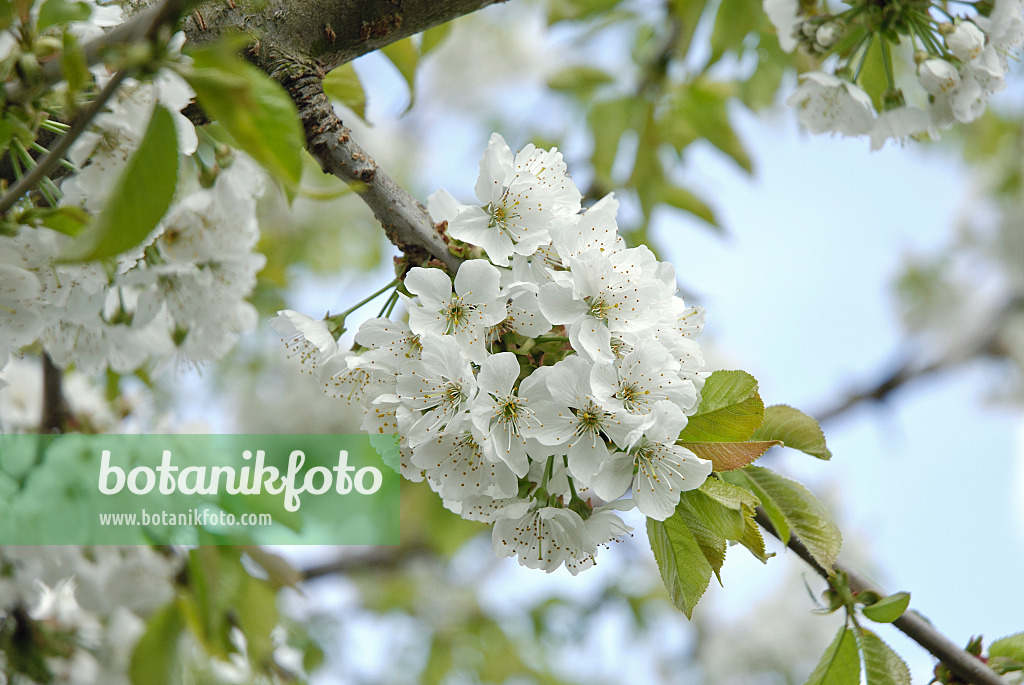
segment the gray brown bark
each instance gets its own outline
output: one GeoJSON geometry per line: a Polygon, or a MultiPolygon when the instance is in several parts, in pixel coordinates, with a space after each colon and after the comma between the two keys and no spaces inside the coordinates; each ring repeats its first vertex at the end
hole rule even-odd
{"type": "Polygon", "coordinates": [[[423,205],[395,182],[351,137],[351,133],[335,113],[322,88],[322,73],[318,73],[315,64],[292,63],[272,74],[288,91],[297,104],[307,140],[307,148],[326,173],[331,173],[349,183],[371,209],[391,242],[404,254],[408,265],[419,265],[434,257],[453,273],[462,261],[449,251],[447,244],[437,230],[423,205]]]}
{"type": "Polygon", "coordinates": [[[260,9],[254,9],[254,2],[218,0],[201,5],[185,22],[189,42],[202,43],[230,33],[245,32],[256,36],[261,46],[266,45],[289,54],[317,60],[325,71],[397,41],[503,0],[270,0],[260,9]]]}

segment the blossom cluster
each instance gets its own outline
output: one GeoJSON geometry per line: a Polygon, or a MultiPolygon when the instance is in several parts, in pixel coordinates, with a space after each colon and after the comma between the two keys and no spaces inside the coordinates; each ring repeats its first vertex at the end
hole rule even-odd
{"type": "Polygon", "coordinates": [[[31,651],[26,647],[20,664],[9,664],[10,655],[0,652],[0,674],[20,671],[22,677],[13,676],[11,682],[48,682],[48,678],[65,683],[88,685],[95,683],[129,684],[128,672],[133,648],[144,632],[146,618],[174,596],[173,578],[180,569],[180,560],[145,546],[48,546],[6,546],[0,549],[0,623],[6,631],[31,632],[34,636],[31,651]],[[37,627],[25,625],[29,618],[37,627]],[[38,664],[31,661],[41,655],[38,664]]]}
{"type": "Polygon", "coordinates": [[[628,248],[616,227],[617,202],[611,194],[585,210],[560,153],[529,146],[514,154],[499,134],[493,135],[481,161],[474,204],[460,204],[444,189],[430,197],[433,219],[447,223],[447,236],[467,259],[452,277],[441,268],[411,268],[405,276],[401,297],[408,321],[377,317],[361,323],[352,350],[338,345],[338,319],[319,320],[285,309],[273,321],[290,350],[332,395],[345,399],[363,411],[362,428],[372,434],[398,434],[401,473],[412,480],[426,480],[448,508],[466,518],[493,524],[493,549],[498,556],[516,556],[521,565],[552,571],[564,564],[573,574],[592,565],[597,549],[630,533],[617,511],[635,507],[645,515],[662,521],[674,512],[682,492],[702,485],[712,465],[675,443],[699,402],[704,379],[702,352],[694,339],[703,328],[703,309],[688,306],[678,297],[674,269],[643,246],[628,248]]]}
{"type": "Polygon", "coordinates": [[[795,0],[764,0],[764,8],[778,32],[780,44],[787,52],[799,48],[822,59],[824,70],[807,72],[787,102],[798,109],[800,122],[814,133],[830,132],[848,136],[870,136],[872,149],[879,149],[887,140],[918,136],[937,137],[937,131],[977,120],[984,113],[989,97],[1005,88],[1005,79],[1011,59],[1024,41],[1024,2],[1020,0],[995,0],[990,3],[965,3],[968,12],[951,15],[944,4],[920,3],[881,6],[870,2],[853,2],[839,14],[831,14],[812,3],[799,3],[795,0]],[[865,67],[876,53],[882,59],[887,87],[882,93],[869,93],[858,83],[865,67]],[[893,63],[893,54],[912,55],[918,96],[909,100],[896,81],[901,65],[893,63]],[[881,111],[876,111],[875,102],[881,102],[881,111]]]}
{"type": "MultiPolygon", "coordinates": [[[[16,225],[0,238],[0,385],[10,351],[38,341],[57,365],[91,374],[108,368],[119,373],[134,371],[152,359],[167,362],[177,357],[192,362],[219,359],[232,347],[239,334],[254,327],[258,316],[247,300],[266,257],[254,251],[259,235],[255,205],[264,188],[263,172],[243,154],[222,155],[207,184],[201,184],[197,172],[179,182],[177,199],[144,245],[121,255],[112,264],[72,262],[65,259],[75,240],[62,232],[28,222],[18,223],[18,216],[31,216],[31,210],[11,213],[16,225]]],[[[60,206],[77,208],[97,217],[111,196],[133,151],[138,147],[156,103],[178,114],[195,94],[182,79],[165,68],[150,82],[127,81],[93,125],[71,148],[68,158],[81,169],[62,184],[60,206]]],[[[186,116],[175,114],[179,151],[192,156],[198,145],[197,131],[186,116]]],[[[110,77],[97,73],[100,84],[110,77]]]]}

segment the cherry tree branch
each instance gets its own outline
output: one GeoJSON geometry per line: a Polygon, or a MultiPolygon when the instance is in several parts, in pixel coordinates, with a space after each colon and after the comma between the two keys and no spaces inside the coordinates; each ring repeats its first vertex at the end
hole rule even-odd
{"type": "MultiPolygon", "coordinates": [[[[7,211],[24,195],[30,191],[55,169],[73,144],[81,135],[114,95],[124,80],[137,71],[137,67],[127,67],[120,70],[111,78],[90,103],[77,113],[67,131],[37,163],[0,198],[0,214],[7,211]]],[[[118,33],[118,40],[129,40],[133,42],[154,40],[161,29],[176,22],[185,4],[185,0],[166,0],[133,20],[130,27],[118,33]]],[[[102,38],[107,39],[116,29],[102,38]]],[[[98,55],[101,50],[98,46],[96,50],[98,55]]]]}
{"type": "Polygon", "coordinates": [[[889,400],[893,394],[916,381],[955,369],[974,359],[985,356],[1007,356],[1002,336],[1005,326],[1012,316],[1024,309],[1024,297],[1015,296],[998,309],[985,324],[977,327],[977,333],[969,340],[958,348],[924,365],[916,358],[907,359],[893,370],[876,375],[877,380],[863,384],[832,405],[812,413],[821,424],[840,417],[864,403],[880,404],[889,400]]]}
{"type": "Polygon", "coordinates": [[[503,0],[302,0],[273,0],[259,13],[248,12],[243,3],[214,2],[203,5],[184,22],[189,44],[200,44],[240,30],[257,36],[248,56],[287,89],[297,104],[306,136],[307,148],[324,170],[351,184],[377,217],[390,241],[400,249],[411,264],[435,258],[453,272],[462,261],[448,251],[447,244],[421,203],[393,180],[355,141],[335,113],[322,88],[324,72],[376,49],[503,0]]]}
{"type": "Polygon", "coordinates": [[[373,570],[375,572],[397,569],[419,556],[429,553],[425,548],[412,545],[404,545],[399,547],[373,547],[359,553],[347,553],[332,561],[311,566],[300,571],[301,578],[304,582],[333,575],[373,570]]]}
{"type": "Polygon", "coordinates": [[[7,211],[24,195],[30,191],[46,177],[60,162],[71,146],[85,131],[89,124],[100,112],[130,73],[127,69],[116,73],[90,103],[75,117],[66,133],[56,142],[46,155],[39,159],[34,167],[11,187],[0,200],[0,214],[7,211]]]}
{"type": "Polygon", "coordinates": [[[68,418],[68,407],[62,391],[62,370],[55,365],[47,353],[43,352],[41,360],[43,376],[43,398],[42,417],[39,428],[41,434],[59,433],[63,431],[68,418]]]}
{"type": "Polygon", "coordinates": [[[860,388],[851,392],[834,404],[812,414],[820,423],[838,419],[863,403],[882,403],[888,401],[895,392],[912,383],[963,366],[967,362],[982,356],[1006,356],[1007,352],[1002,337],[1006,325],[1013,315],[1024,309],[1024,296],[1015,296],[996,310],[984,325],[977,327],[977,334],[960,347],[951,351],[928,363],[923,363],[918,359],[910,357],[893,370],[879,375],[877,380],[862,384],[860,388]]]}
{"type": "MultiPolygon", "coordinates": [[[[137,43],[154,35],[155,29],[177,21],[185,4],[185,0],[165,0],[139,12],[124,22],[86,44],[83,48],[84,61],[89,67],[99,63],[110,50],[116,46],[137,43]]],[[[34,94],[46,91],[64,79],[61,60],[55,59],[43,65],[40,78],[31,84],[15,81],[6,84],[4,88],[4,100],[9,103],[22,103],[32,98],[34,94]]]]}
{"type": "Polygon", "coordinates": [[[434,257],[453,273],[463,261],[451,253],[445,241],[422,204],[396,183],[351,137],[351,132],[337,116],[323,90],[323,75],[314,64],[282,61],[271,75],[281,82],[297,104],[307,140],[307,148],[326,173],[331,173],[349,183],[371,209],[391,242],[402,251],[410,263],[423,263],[434,257]]]}
{"type": "MultiPolygon", "coordinates": [[[[255,13],[247,2],[238,1],[213,0],[203,4],[187,18],[185,27],[189,43],[199,44],[239,32],[251,34],[257,39],[256,45],[314,60],[326,71],[402,39],[504,0],[270,0],[255,13]]],[[[260,49],[255,56],[260,59],[264,52],[260,49]]]]}
{"type": "MultiPolygon", "coordinates": [[[[940,632],[926,619],[916,611],[909,609],[892,624],[929,652],[940,661],[953,673],[965,682],[975,685],[1005,685],[1002,679],[980,659],[961,648],[940,632]]],[[[755,519],[766,531],[784,543],[821,577],[828,579],[832,572],[822,567],[796,537],[791,536],[789,540],[782,540],[764,511],[758,507],[755,519]]],[[[837,562],[832,570],[846,574],[851,589],[855,592],[872,591],[881,596],[887,596],[886,591],[872,583],[855,570],[837,562]]]]}

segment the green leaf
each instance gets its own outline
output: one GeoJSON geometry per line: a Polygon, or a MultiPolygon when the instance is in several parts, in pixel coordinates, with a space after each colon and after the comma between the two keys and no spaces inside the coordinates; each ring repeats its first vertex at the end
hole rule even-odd
{"type": "Polygon", "coordinates": [[[642,104],[631,98],[620,98],[597,103],[592,106],[588,115],[588,123],[593,135],[594,145],[592,160],[596,181],[607,187],[614,185],[611,173],[617,155],[621,138],[624,132],[632,127],[638,108],[642,104]]]}
{"type": "Polygon", "coordinates": [[[760,424],[764,413],[763,403],[757,392],[757,380],[744,371],[715,371],[706,381],[702,391],[702,400],[697,412],[690,417],[687,425],[680,435],[680,440],[696,442],[738,442],[748,440],[760,424]]]}
{"type": "Polygon", "coordinates": [[[841,533],[824,506],[808,489],[798,483],[762,467],[748,466],[742,472],[756,487],[753,491],[763,503],[770,502],[775,506],[789,528],[804,545],[819,564],[827,570],[831,570],[841,547],[841,533]]]}
{"type": "Polygon", "coordinates": [[[883,641],[870,631],[862,629],[859,635],[859,644],[864,663],[865,685],[911,685],[909,670],[905,662],[883,641]]]}
{"type": "Polygon", "coordinates": [[[806,685],[859,685],[860,679],[860,663],[856,638],[852,630],[844,625],[826,649],[821,659],[809,677],[806,685]]]}
{"type": "Polygon", "coordinates": [[[726,481],[749,490],[761,500],[761,508],[768,517],[780,539],[788,541],[791,534],[789,526],[782,512],[775,503],[758,485],[748,478],[745,469],[720,473],[720,477],[726,481]]]}
{"type": "Polygon", "coordinates": [[[81,233],[92,221],[91,216],[81,207],[70,205],[53,208],[33,208],[18,218],[19,223],[35,226],[43,226],[72,237],[81,233]]]}
{"type": "Polygon", "coordinates": [[[46,0],[40,8],[37,23],[37,30],[41,32],[52,26],[73,22],[87,20],[91,14],[91,8],[87,2],[70,2],[66,0],[46,0]]]}
{"type": "Polygon", "coordinates": [[[661,125],[667,140],[672,140],[679,147],[680,143],[689,142],[693,134],[702,137],[730,157],[742,168],[750,174],[753,170],[752,162],[742,143],[730,124],[726,103],[736,93],[734,84],[712,81],[704,77],[681,85],[672,92],[669,106],[664,112],[661,125]],[[681,127],[676,135],[671,134],[672,126],[681,127]]]}
{"type": "Polygon", "coordinates": [[[680,517],[691,531],[701,551],[721,584],[720,570],[724,562],[728,545],[726,539],[712,530],[702,516],[692,508],[684,499],[677,508],[674,516],[680,517]]]}
{"type": "Polygon", "coordinates": [[[700,489],[683,492],[677,512],[690,528],[717,575],[721,565],[713,555],[709,556],[701,537],[710,532],[710,542],[715,543],[717,538],[739,542],[764,563],[771,555],[766,552],[763,539],[754,518],[758,500],[748,490],[709,477],[700,489]]]}
{"type": "Polygon", "coordinates": [[[681,517],[674,515],[663,522],[648,518],[647,529],[650,542],[663,582],[674,605],[690,618],[694,608],[708,586],[713,570],[695,537],[681,517]]]}
{"type": "Polygon", "coordinates": [[[760,500],[751,492],[742,488],[715,478],[709,478],[702,485],[699,490],[703,494],[735,510],[748,510],[752,512],[760,504],[760,500]]]}
{"type": "Polygon", "coordinates": [[[720,537],[735,541],[740,539],[744,533],[744,513],[742,506],[738,504],[734,507],[698,489],[682,493],[679,508],[687,513],[685,517],[700,523],[703,527],[720,537]]]}
{"type": "Polygon", "coordinates": [[[660,200],[670,206],[698,217],[716,229],[721,229],[713,209],[703,200],[688,190],[667,182],[660,187],[660,200]]]}
{"type": "MultiPolygon", "coordinates": [[[[84,52],[76,36],[70,32],[65,32],[63,36],[63,49],[60,57],[62,72],[67,83],[67,100],[73,105],[73,100],[84,88],[90,76],[84,52]]],[[[73,106],[68,109],[73,110],[73,106]]]]}
{"type": "Polygon", "coordinates": [[[745,81],[740,84],[740,97],[747,106],[756,111],[771,106],[775,101],[775,97],[790,60],[790,56],[781,49],[774,31],[762,31],[756,53],[758,66],[752,75],[745,81]]]}
{"type": "Polygon", "coordinates": [[[189,576],[194,594],[194,602],[190,602],[190,627],[202,646],[211,654],[226,659],[235,648],[231,642],[229,633],[231,624],[227,611],[233,610],[249,576],[240,563],[240,548],[210,545],[201,545],[189,552],[188,563],[189,576]]]}
{"type": "Polygon", "coordinates": [[[995,640],[990,644],[988,652],[990,657],[1000,657],[1013,660],[1019,662],[1024,662],[1024,632],[1022,632],[995,640]]]}
{"type": "Polygon", "coordinates": [[[741,526],[736,537],[726,536],[747,548],[755,557],[764,562],[773,555],[766,552],[763,538],[755,519],[756,509],[760,503],[759,499],[748,490],[715,478],[708,478],[700,488],[700,492],[715,501],[740,513],[741,526]]]}
{"type": "Polygon", "coordinates": [[[587,19],[595,15],[609,10],[616,6],[620,0],[552,0],[548,6],[548,22],[553,23],[565,20],[576,20],[587,19]]]}
{"type": "Polygon", "coordinates": [[[330,71],[324,79],[323,84],[324,90],[328,97],[339,102],[349,108],[361,119],[365,119],[366,96],[360,80],[352,64],[346,63],[330,71]]]}
{"type": "Polygon", "coordinates": [[[129,160],[99,218],[73,242],[66,258],[72,261],[88,261],[115,256],[140,245],[158,224],[170,205],[176,189],[178,172],[178,144],[176,131],[172,116],[168,110],[158,105],[154,109],[146,131],[138,148],[129,160]]]}
{"type": "Polygon", "coordinates": [[[764,454],[768,449],[781,443],[777,441],[759,441],[755,442],[680,442],[679,444],[691,451],[699,457],[712,461],[714,471],[718,472],[734,470],[743,468],[764,454]]]}
{"type": "Polygon", "coordinates": [[[784,445],[824,460],[831,459],[831,453],[827,448],[825,436],[816,420],[803,412],[787,405],[775,405],[766,408],[763,422],[754,434],[753,439],[781,441],[784,445]]]}
{"type": "Polygon", "coordinates": [[[767,560],[775,555],[766,551],[764,539],[759,526],[753,516],[744,519],[745,525],[744,535],[737,541],[742,545],[763,563],[767,563],[767,560]]]}
{"type": "Polygon", "coordinates": [[[247,545],[241,547],[248,557],[265,571],[269,582],[276,587],[295,587],[302,579],[302,573],[296,569],[283,557],[257,545],[247,545]]]}
{"type": "Polygon", "coordinates": [[[0,30],[6,30],[12,23],[15,17],[15,8],[13,3],[5,2],[0,4],[0,30]]]}
{"type": "Polygon", "coordinates": [[[599,87],[614,82],[614,78],[602,69],[586,65],[574,65],[565,68],[551,75],[548,80],[548,86],[553,89],[573,94],[580,98],[587,98],[599,87]]]}
{"type": "Polygon", "coordinates": [[[761,3],[756,0],[722,0],[719,6],[710,42],[712,51],[709,64],[716,63],[724,53],[729,51],[739,54],[743,49],[743,42],[747,35],[756,30],[761,19],[763,12],[761,3]]]}
{"type": "Polygon", "coordinates": [[[633,169],[628,185],[635,189],[645,217],[649,218],[660,197],[661,190],[666,184],[664,166],[659,154],[662,143],[655,116],[654,105],[650,102],[643,102],[643,117],[638,119],[636,130],[638,137],[633,169]]]}
{"type": "Polygon", "coordinates": [[[149,618],[144,632],[132,652],[128,672],[130,680],[134,685],[166,685],[177,680],[174,676],[179,664],[176,645],[185,624],[177,602],[164,606],[149,618]]]}
{"type": "Polygon", "coordinates": [[[192,51],[193,66],[182,73],[194,90],[204,111],[219,122],[240,148],[255,159],[283,185],[289,199],[293,198],[300,180],[305,139],[295,104],[285,90],[256,67],[240,59],[235,52],[236,41],[224,41],[192,51]]]}
{"type": "Polygon", "coordinates": [[[266,582],[246,575],[233,609],[238,626],[246,637],[248,656],[254,668],[260,669],[270,662],[275,648],[271,634],[279,621],[276,603],[276,592],[266,582]]]}
{"type": "Polygon", "coordinates": [[[882,98],[884,93],[888,88],[888,83],[881,45],[881,41],[876,38],[870,44],[865,62],[859,76],[858,83],[871,98],[876,111],[882,111],[883,103],[882,98]]]}
{"type": "Polygon", "coordinates": [[[676,0],[669,5],[679,23],[680,27],[676,48],[681,55],[686,55],[700,19],[705,9],[705,0],[676,0]]]}
{"type": "Polygon", "coordinates": [[[891,623],[903,615],[909,605],[910,599],[910,594],[906,592],[899,592],[887,596],[872,604],[862,608],[862,614],[873,621],[880,623],[891,623]]]}
{"type": "Polygon", "coordinates": [[[420,56],[410,37],[384,46],[380,51],[385,54],[398,70],[407,84],[409,93],[409,107],[412,106],[415,96],[415,77],[420,56]]]}
{"type": "Polygon", "coordinates": [[[421,59],[438,47],[445,39],[449,34],[454,23],[450,21],[438,25],[425,31],[421,34],[420,51],[421,59]]]}

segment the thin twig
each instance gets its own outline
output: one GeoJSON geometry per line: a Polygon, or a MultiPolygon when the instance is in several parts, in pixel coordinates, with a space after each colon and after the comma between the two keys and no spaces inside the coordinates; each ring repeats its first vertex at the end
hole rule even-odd
{"type": "Polygon", "coordinates": [[[6,212],[24,195],[35,187],[53,169],[58,166],[68,150],[103,108],[132,70],[125,69],[116,73],[90,104],[78,113],[67,133],[53,146],[48,154],[39,159],[38,164],[19,180],[0,200],[0,213],[6,212]]]}
{"type": "Polygon", "coordinates": [[[333,575],[350,573],[358,571],[371,570],[377,571],[395,569],[415,557],[425,553],[423,547],[408,545],[397,547],[392,546],[380,547],[371,547],[365,553],[346,554],[333,561],[312,566],[301,571],[302,581],[308,581],[333,575]]]}
{"type": "MultiPolygon", "coordinates": [[[[115,45],[135,43],[147,37],[152,37],[156,28],[177,20],[185,4],[184,0],[164,0],[166,1],[140,12],[109,31],[86,44],[83,49],[85,65],[92,66],[99,62],[107,51],[115,45]]],[[[40,81],[32,84],[13,82],[6,85],[4,95],[7,103],[23,103],[40,90],[46,90],[63,80],[61,60],[57,59],[43,65],[40,81]]]]}
{"type": "Polygon", "coordinates": [[[833,405],[812,413],[821,424],[840,417],[863,403],[881,404],[889,400],[895,392],[916,381],[958,368],[967,362],[982,356],[1006,356],[1000,345],[1000,337],[1008,320],[1024,306],[1024,298],[1016,296],[1011,298],[993,314],[986,324],[978,327],[978,333],[959,349],[952,351],[928,364],[921,364],[918,359],[908,359],[891,371],[880,375],[879,380],[864,384],[833,405]]]}
{"type": "Polygon", "coordinates": [[[942,371],[949,370],[966,360],[961,358],[955,362],[947,357],[924,366],[908,361],[898,366],[895,370],[882,375],[880,379],[859,390],[851,392],[836,404],[812,414],[822,425],[843,415],[863,403],[882,404],[889,400],[893,393],[914,381],[935,375],[942,371]]]}
{"type": "MultiPolygon", "coordinates": [[[[92,102],[76,115],[68,130],[46,155],[0,199],[0,213],[6,212],[25,194],[31,190],[61,163],[66,152],[99,113],[125,79],[136,71],[136,66],[117,71],[92,102]]],[[[144,12],[98,39],[102,44],[90,43],[96,51],[91,58],[98,58],[99,53],[104,47],[121,42],[135,43],[144,40],[153,41],[164,25],[176,22],[185,4],[185,0],[165,0],[157,6],[144,12]]],[[[58,67],[55,83],[61,79],[58,67]]],[[[87,62],[90,57],[87,49],[87,62]]]]}
{"type": "MultiPolygon", "coordinates": [[[[975,685],[1005,685],[1002,679],[980,659],[961,648],[940,632],[928,621],[915,611],[909,609],[892,624],[929,652],[946,666],[953,673],[965,682],[975,685]]],[[[872,583],[856,571],[840,563],[835,563],[834,571],[843,573],[848,577],[850,587],[854,592],[872,591],[881,596],[887,596],[886,591],[872,583]]],[[[817,573],[826,579],[832,574],[820,565],[797,538],[792,536],[789,540],[783,542],[817,573]]],[[[770,520],[762,509],[758,507],[756,520],[768,533],[781,540],[770,520]]]]}

